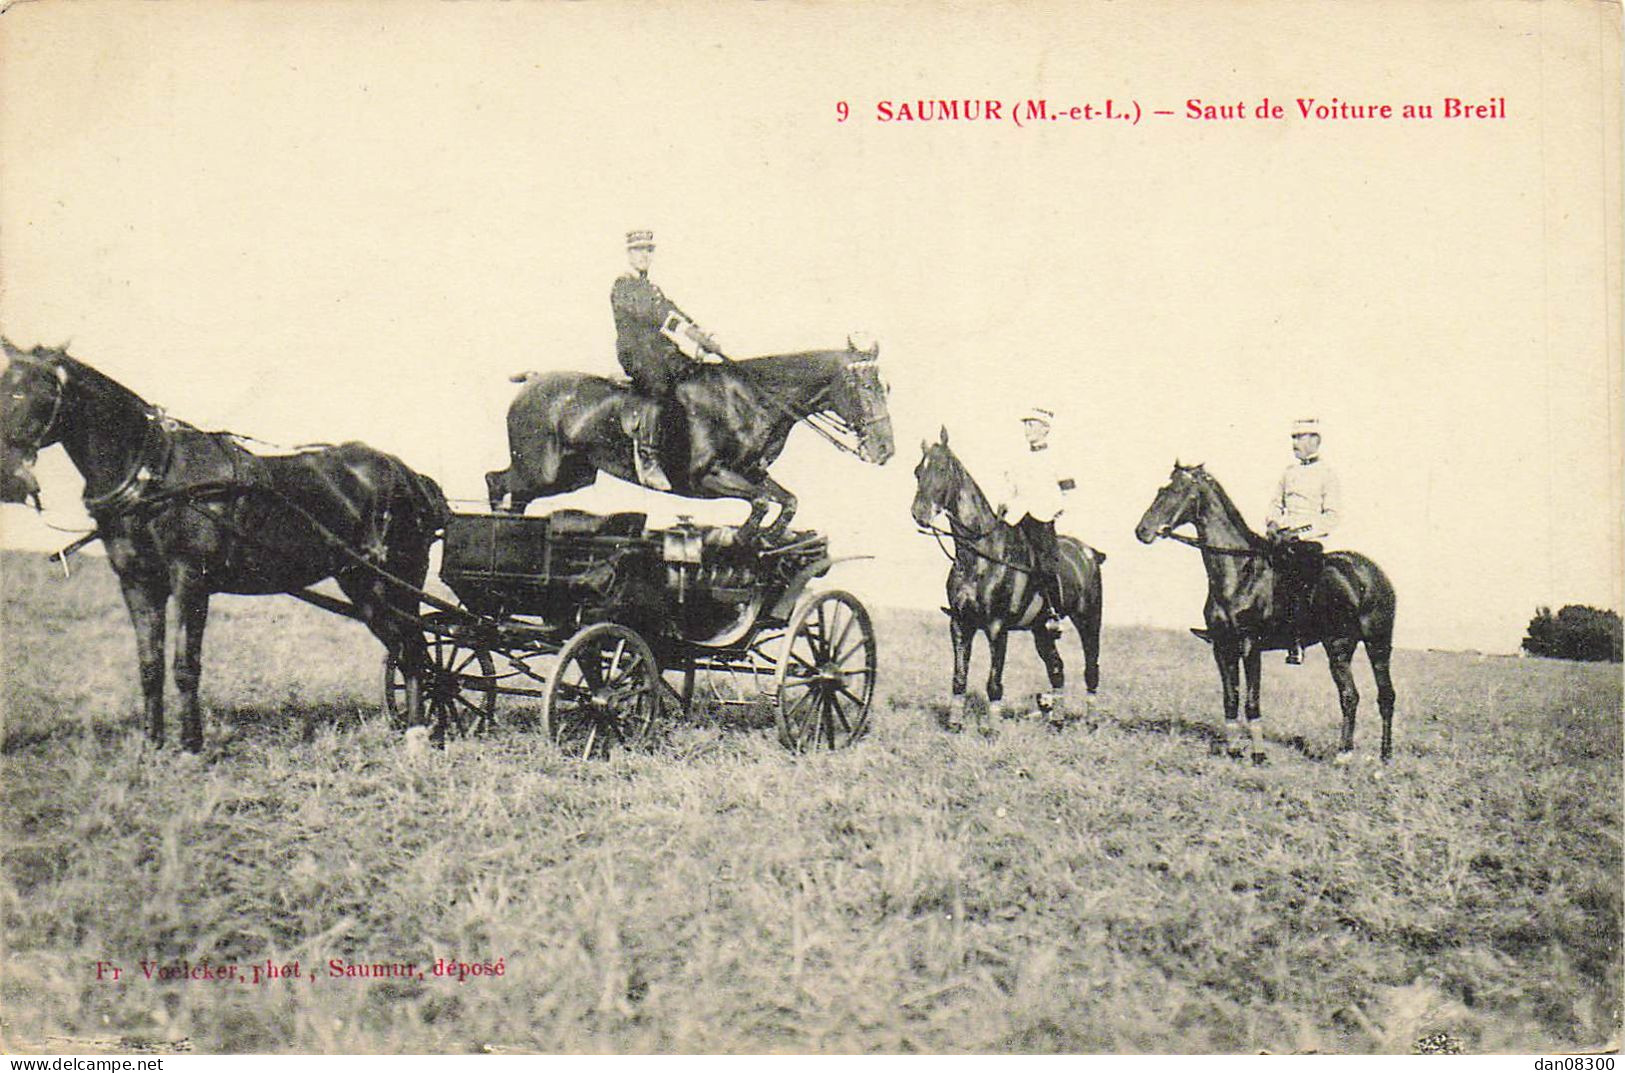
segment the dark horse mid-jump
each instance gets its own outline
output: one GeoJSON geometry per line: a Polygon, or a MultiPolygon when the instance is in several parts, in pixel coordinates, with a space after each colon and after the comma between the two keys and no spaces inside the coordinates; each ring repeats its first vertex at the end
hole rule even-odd
{"type": "MultiPolygon", "coordinates": [[[[208,433],[169,418],[128,389],[58,349],[19,350],[4,341],[8,364],[0,378],[0,432],[5,453],[0,468],[0,497],[9,502],[38,501],[38,485],[29,469],[40,449],[60,442],[84,479],[84,501],[117,576],[135,628],[147,726],[152,742],[164,744],[164,650],[166,603],[173,595],[180,611],[174,670],[182,707],[182,748],[200,752],[204,733],[198,697],[203,636],[211,593],[294,593],[331,576],[353,603],[306,593],[306,598],[361,620],[393,653],[414,684],[426,660],[414,589],[423,586],[431,545],[450,513],[438,485],[389,455],[357,443],[275,457],[253,456],[226,433],[208,433]]],[[[419,689],[408,688],[412,721],[416,722],[419,689]]]]}
{"type": "MultiPolygon", "coordinates": [[[[878,368],[878,346],[861,350],[850,344],[847,349],[790,354],[698,366],[675,391],[687,419],[661,443],[660,460],[676,494],[694,498],[734,498],[750,500],[752,510],[738,537],[746,542],[755,536],[771,504],[781,508],[766,536],[774,538],[786,531],[796,508],[796,497],[769,477],[767,470],[782,451],[793,425],[805,419],[838,444],[843,433],[857,439],[856,452],[865,461],[883,465],[894,452],[886,389],[878,368]],[[834,425],[835,435],[820,426],[834,425]]],[[[507,412],[511,467],[486,474],[491,509],[521,513],[532,499],[577,490],[594,482],[600,470],[636,484],[627,430],[628,411],[644,403],[626,384],[602,377],[572,372],[522,374],[525,385],[507,412]]]]}
{"type": "MultiPolygon", "coordinates": [[[[1201,548],[1209,586],[1204,617],[1223,685],[1226,744],[1232,756],[1240,756],[1238,720],[1239,665],[1245,668],[1247,680],[1246,713],[1255,763],[1264,762],[1259,728],[1261,651],[1288,647],[1267,541],[1251,530],[1219,483],[1201,467],[1175,464],[1168,484],[1161,487],[1136,528],[1137,539],[1148,544],[1164,535],[1201,548]],[[1186,522],[1196,527],[1195,539],[1172,532],[1186,522]]],[[[1358,552],[1327,552],[1310,600],[1312,633],[1304,644],[1323,643],[1341,703],[1343,723],[1338,760],[1343,762],[1352,754],[1359,696],[1349,664],[1362,640],[1376,679],[1382,726],[1381,758],[1387,763],[1392,755],[1392,722],[1395,700],[1390,670],[1396,599],[1391,583],[1376,564],[1358,552]]]]}
{"type": "MultiPolygon", "coordinates": [[[[1031,577],[1033,556],[1027,541],[1015,527],[1002,521],[948,444],[948,432],[943,428],[938,443],[922,442],[923,459],[915,470],[917,489],[911,512],[916,525],[927,530],[938,513],[947,515],[955,549],[947,583],[948,613],[954,653],[953,702],[948,721],[949,729],[962,730],[967,706],[966,686],[974,637],[979,630],[987,635],[991,655],[987,691],[990,705],[1002,712],[1004,663],[1009,632],[1029,630],[1054,691],[1065,688],[1064,668],[1046,612],[1049,603],[1031,577]]],[[[1076,628],[1085,656],[1085,685],[1091,697],[1099,685],[1099,649],[1103,595],[1100,567],[1106,556],[1065,535],[1058,541],[1065,567],[1061,591],[1068,605],[1053,611],[1070,619],[1076,628]]],[[[1052,725],[1061,726],[1067,716],[1061,699],[1040,697],[1052,725]]],[[[978,726],[985,733],[991,731],[985,721],[978,726]]]]}

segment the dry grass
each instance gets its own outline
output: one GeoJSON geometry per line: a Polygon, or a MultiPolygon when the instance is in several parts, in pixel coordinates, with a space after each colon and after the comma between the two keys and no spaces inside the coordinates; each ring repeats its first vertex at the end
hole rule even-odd
{"type": "MultiPolygon", "coordinates": [[[[1617,668],[1403,651],[1395,660],[1400,703],[1395,765],[1377,781],[1375,713],[1362,720],[1359,765],[1335,768],[1336,701],[1320,654],[1296,672],[1271,663],[1265,696],[1272,764],[1260,771],[1208,755],[1218,701],[1216,676],[1199,641],[1160,631],[1108,630],[1101,729],[1051,734],[1035,721],[1008,722],[993,742],[936,729],[947,686],[947,636],[938,616],[878,614],[883,663],[875,733],[854,750],[793,760],[763,731],[732,721],[677,727],[656,751],[593,766],[564,762],[525,728],[410,758],[378,714],[377,647],[360,628],[284,599],[216,599],[207,652],[208,753],[201,761],[147,751],[136,732],[133,634],[104,565],[89,561],[70,583],[53,579],[36,558],[8,555],[4,567],[3,1045],[9,1050],[190,1046],[202,1051],[1407,1051],[1437,1032],[1469,1051],[1576,1049],[1619,1041],[1621,958],[1621,697],[1617,668]],[[432,963],[503,959],[504,975],[465,981],[311,979],[330,960],[432,963]],[[301,978],[262,984],[145,981],[139,961],[263,964],[300,961],[301,978]],[[119,963],[121,982],[95,979],[96,960],[119,963]]],[[[1014,696],[1042,682],[1029,645],[1015,641],[1008,680],[1014,696]]]]}

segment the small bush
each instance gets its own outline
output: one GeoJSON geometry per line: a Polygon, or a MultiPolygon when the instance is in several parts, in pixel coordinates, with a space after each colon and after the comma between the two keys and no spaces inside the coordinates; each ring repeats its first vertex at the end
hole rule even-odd
{"type": "Polygon", "coordinates": [[[1622,623],[1619,613],[1576,605],[1564,606],[1555,616],[1549,607],[1540,608],[1529,624],[1522,648],[1531,655],[1586,661],[1622,661],[1622,623]]]}

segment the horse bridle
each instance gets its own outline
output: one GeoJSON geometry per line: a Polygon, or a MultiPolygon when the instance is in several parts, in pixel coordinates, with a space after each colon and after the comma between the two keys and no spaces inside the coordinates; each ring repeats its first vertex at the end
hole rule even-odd
{"type": "Polygon", "coordinates": [[[47,374],[53,390],[51,412],[37,433],[32,437],[33,443],[18,442],[7,439],[5,446],[24,450],[36,454],[47,443],[51,441],[53,431],[61,414],[65,399],[65,382],[66,372],[58,366],[32,358],[19,356],[13,359],[41,369],[47,374]]]}
{"type": "MultiPolygon", "coordinates": [[[[773,400],[784,412],[803,422],[843,453],[861,455],[863,430],[855,428],[836,412],[817,408],[833,386],[833,381],[825,384],[809,403],[805,412],[799,412],[777,399],[773,400]],[[858,447],[850,446],[843,437],[849,437],[860,442],[858,447]]],[[[864,356],[844,364],[841,375],[858,400],[860,408],[864,411],[864,429],[878,422],[867,400],[867,391],[859,382],[859,370],[877,366],[878,357],[864,356]]]]}

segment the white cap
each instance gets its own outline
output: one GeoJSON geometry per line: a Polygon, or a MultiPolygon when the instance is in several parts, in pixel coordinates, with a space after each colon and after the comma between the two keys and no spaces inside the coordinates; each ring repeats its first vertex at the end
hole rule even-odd
{"type": "Polygon", "coordinates": [[[1301,418],[1293,421],[1291,435],[1294,437],[1312,434],[1317,436],[1321,434],[1319,421],[1315,418],[1301,418]]]}
{"type": "Polygon", "coordinates": [[[1049,426],[1053,426],[1055,422],[1055,415],[1053,411],[1046,407],[1035,405],[1023,412],[1021,421],[1036,421],[1049,426]]]}

